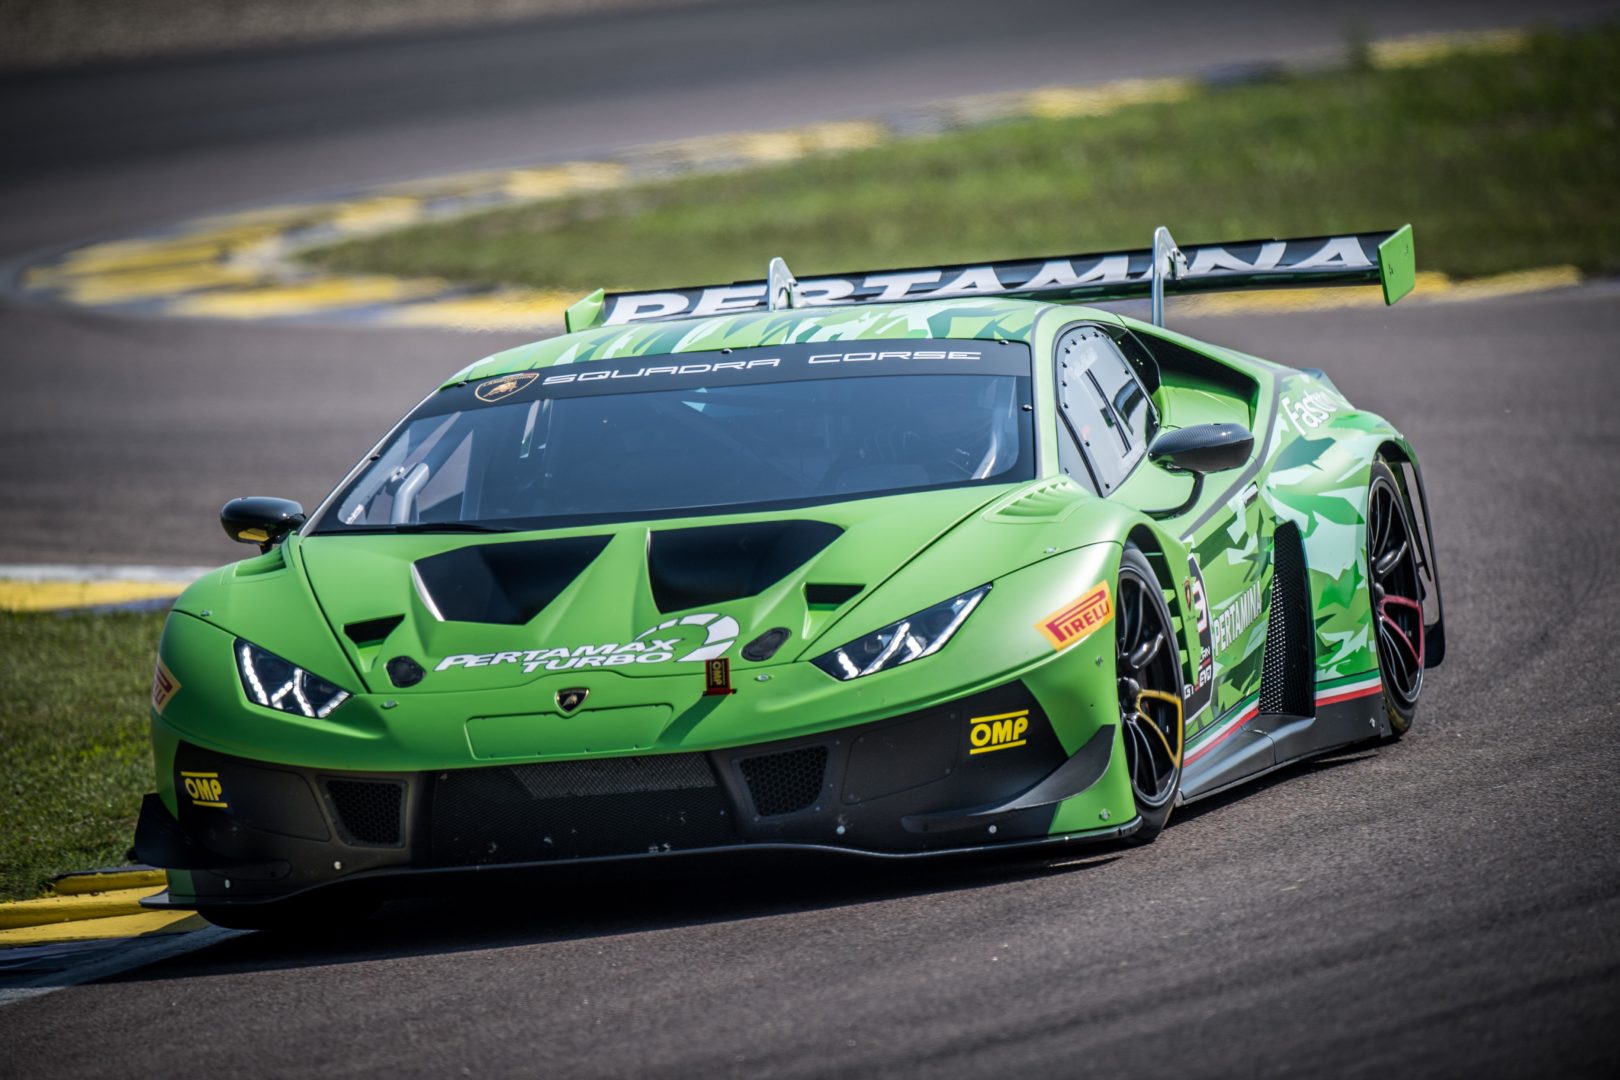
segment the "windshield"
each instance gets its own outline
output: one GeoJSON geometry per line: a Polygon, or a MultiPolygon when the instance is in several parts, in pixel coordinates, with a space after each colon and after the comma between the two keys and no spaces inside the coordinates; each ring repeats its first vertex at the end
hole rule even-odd
{"type": "Polygon", "coordinates": [[[936,488],[1034,478],[1027,346],[974,341],[898,341],[797,345],[561,366],[484,380],[436,394],[405,422],[318,522],[314,532],[454,530],[460,528],[525,529],[587,522],[781,507],[936,488]]]}

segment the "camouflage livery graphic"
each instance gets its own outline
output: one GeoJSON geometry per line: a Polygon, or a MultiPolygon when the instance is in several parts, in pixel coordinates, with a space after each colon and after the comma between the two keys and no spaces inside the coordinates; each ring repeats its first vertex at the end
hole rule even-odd
{"type": "MultiPolygon", "coordinates": [[[[1103,310],[993,296],[741,311],[611,324],[599,294],[577,306],[582,330],[485,357],[450,379],[394,428],[302,526],[269,522],[270,551],[203,577],[178,601],[164,631],[151,704],[158,788],[143,807],[139,854],[170,871],[169,903],[222,917],[359,878],[402,889],[417,873],[765,846],[896,856],[1155,833],[1171,808],[1301,758],[1405,729],[1415,698],[1413,665],[1392,673],[1389,642],[1410,648],[1420,668],[1438,663],[1445,646],[1426,504],[1413,447],[1383,419],[1354,407],[1323,374],[1284,367],[1103,310]]],[[[1252,271],[1268,251],[1237,247],[1252,271]]]]}

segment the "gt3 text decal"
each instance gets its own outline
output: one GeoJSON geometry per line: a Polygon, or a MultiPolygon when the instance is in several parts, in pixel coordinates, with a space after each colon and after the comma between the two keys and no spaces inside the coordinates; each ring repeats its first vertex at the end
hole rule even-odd
{"type": "Polygon", "coordinates": [[[180,689],[180,684],[173,674],[159,657],[154,670],[151,698],[153,708],[161,715],[166,705],[180,689]]]}
{"type": "Polygon", "coordinates": [[[1195,719],[1210,703],[1213,693],[1213,651],[1210,616],[1201,569],[1195,557],[1188,556],[1189,573],[1183,588],[1185,609],[1195,622],[1199,651],[1195,660],[1193,681],[1184,687],[1183,713],[1187,720],[1195,719]]]}
{"type": "Polygon", "coordinates": [[[1060,650],[1085,637],[1110,620],[1113,612],[1108,582],[1101,582],[1077,600],[1043,619],[1035,626],[1055,648],[1060,650]]]}
{"type": "Polygon", "coordinates": [[[185,793],[190,799],[193,805],[212,808],[228,808],[228,803],[223,794],[222,785],[217,772],[188,772],[182,771],[180,775],[185,793]]]}
{"type": "Polygon", "coordinates": [[[970,719],[969,737],[970,744],[969,755],[975,755],[1024,746],[1029,722],[1029,710],[1025,709],[1014,712],[970,719]]]}

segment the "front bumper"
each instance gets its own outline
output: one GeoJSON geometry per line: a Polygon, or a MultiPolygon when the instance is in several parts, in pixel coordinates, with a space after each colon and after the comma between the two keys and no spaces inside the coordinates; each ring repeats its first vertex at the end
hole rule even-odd
{"type": "Polygon", "coordinates": [[[176,816],[155,795],[146,797],[135,844],[142,861],[170,869],[170,906],[261,904],[343,883],[409,892],[411,879],[473,870],[566,865],[701,853],[798,850],[893,858],[948,854],[997,846],[1119,837],[1135,829],[1134,817],[1122,811],[1115,726],[1105,724],[1073,754],[1067,754],[1037,698],[1020,680],[942,706],[835,732],[725,750],[608,757],[422,772],[358,772],[265,764],[180,742],[173,763],[176,816]]]}

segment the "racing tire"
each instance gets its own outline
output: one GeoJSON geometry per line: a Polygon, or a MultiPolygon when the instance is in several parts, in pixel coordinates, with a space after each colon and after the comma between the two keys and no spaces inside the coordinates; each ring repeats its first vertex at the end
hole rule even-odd
{"type": "Polygon", "coordinates": [[[1401,737],[1413,723],[1422,686],[1425,659],[1423,589],[1408,502],[1392,470],[1381,458],[1373,462],[1370,474],[1365,544],[1371,617],[1374,627],[1385,710],[1393,739],[1401,737]]]}
{"type": "Polygon", "coordinates": [[[1179,794],[1184,743],[1184,724],[1180,652],[1162,587],[1142,551],[1133,544],[1125,545],[1115,592],[1116,677],[1118,681],[1121,735],[1140,827],[1129,839],[1136,844],[1150,843],[1166,827],[1179,794]]]}

